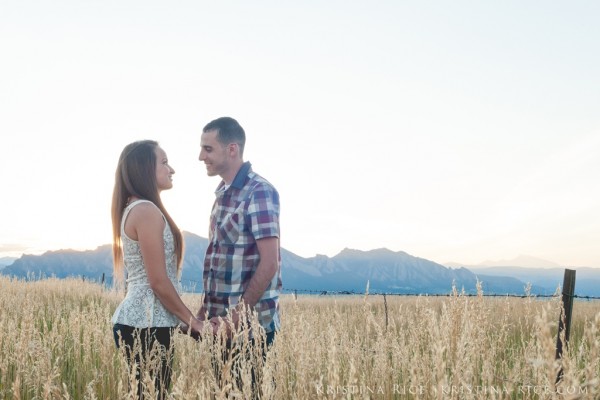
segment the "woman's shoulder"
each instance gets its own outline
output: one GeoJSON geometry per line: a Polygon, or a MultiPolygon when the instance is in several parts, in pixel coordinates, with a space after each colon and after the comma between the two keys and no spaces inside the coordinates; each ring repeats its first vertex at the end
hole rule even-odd
{"type": "Polygon", "coordinates": [[[151,219],[156,219],[162,221],[162,213],[158,207],[152,202],[147,200],[138,200],[131,204],[131,208],[129,212],[129,218],[146,220],[151,219]]]}
{"type": "Polygon", "coordinates": [[[130,205],[129,213],[125,216],[124,225],[124,232],[126,236],[135,241],[141,240],[139,236],[141,232],[155,232],[158,234],[164,230],[165,222],[164,218],[159,208],[153,203],[149,201],[137,201],[130,205]]]}
{"type": "Polygon", "coordinates": [[[143,199],[138,199],[133,201],[127,206],[132,209],[130,210],[139,209],[137,210],[144,209],[154,209],[158,210],[158,208],[152,201],[143,199]]]}

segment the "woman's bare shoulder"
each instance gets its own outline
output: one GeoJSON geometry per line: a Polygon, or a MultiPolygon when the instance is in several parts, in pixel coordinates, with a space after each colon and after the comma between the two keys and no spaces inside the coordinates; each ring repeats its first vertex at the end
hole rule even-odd
{"type": "Polygon", "coordinates": [[[128,220],[130,220],[133,222],[158,222],[158,223],[162,222],[162,213],[154,203],[148,201],[144,201],[134,205],[130,211],[128,220]]]}

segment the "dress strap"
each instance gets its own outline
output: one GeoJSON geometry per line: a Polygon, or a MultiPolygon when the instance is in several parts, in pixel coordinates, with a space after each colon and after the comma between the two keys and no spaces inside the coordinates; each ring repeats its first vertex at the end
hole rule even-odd
{"type": "Polygon", "coordinates": [[[154,203],[148,200],[142,199],[138,199],[131,203],[125,208],[121,221],[121,233],[125,232],[124,231],[124,228],[125,222],[129,213],[134,206],[141,203],[146,202],[153,204],[155,204],[154,203]]]}

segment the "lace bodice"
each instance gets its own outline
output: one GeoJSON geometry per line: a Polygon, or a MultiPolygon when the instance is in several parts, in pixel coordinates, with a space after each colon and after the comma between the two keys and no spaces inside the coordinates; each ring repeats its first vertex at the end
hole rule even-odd
{"type": "MultiPolygon", "coordinates": [[[[151,202],[147,200],[138,200],[128,205],[124,212],[121,224],[121,238],[122,242],[124,266],[127,272],[127,294],[114,313],[112,319],[113,324],[118,323],[138,328],[153,327],[170,327],[178,325],[179,319],[165,308],[156,296],[150,286],[138,241],[133,240],[126,235],[124,228],[127,217],[132,208],[143,202],[151,202]]],[[[179,294],[181,294],[181,287],[178,280],[177,259],[174,248],[174,239],[170,228],[165,218],[165,227],[163,233],[164,246],[167,275],[179,294]]]]}

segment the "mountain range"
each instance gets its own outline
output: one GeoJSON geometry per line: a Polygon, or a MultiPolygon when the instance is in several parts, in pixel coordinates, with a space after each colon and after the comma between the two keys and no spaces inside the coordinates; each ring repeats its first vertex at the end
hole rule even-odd
{"type": "MultiPolygon", "coordinates": [[[[467,293],[475,293],[477,280],[481,281],[484,294],[506,294],[523,295],[527,283],[531,284],[531,294],[552,295],[562,283],[564,269],[558,268],[543,269],[537,268],[467,266],[453,265],[448,267],[423,258],[416,257],[401,251],[396,252],[383,248],[367,251],[345,249],[333,257],[318,255],[308,259],[281,248],[283,291],[293,291],[313,293],[333,292],[338,293],[364,293],[368,285],[370,293],[420,294],[449,294],[454,284],[459,291],[463,290],[467,293]]],[[[92,250],[81,251],[69,250],[50,251],[40,255],[23,255],[1,270],[1,274],[30,279],[54,276],[58,278],[76,276],[108,284],[112,283],[112,254],[110,245],[104,245],[92,250]]],[[[181,278],[185,291],[200,292],[202,288],[202,271],[203,259],[208,243],[207,239],[189,232],[184,232],[185,244],[185,254],[181,278]]],[[[576,294],[580,296],[600,296],[600,269],[583,268],[577,270],[576,294]]]]}
{"type": "Polygon", "coordinates": [[[0,257],[0,270],[1,270],[5,267],[13,263],[17,258],[15,257],[0,257]]]}

